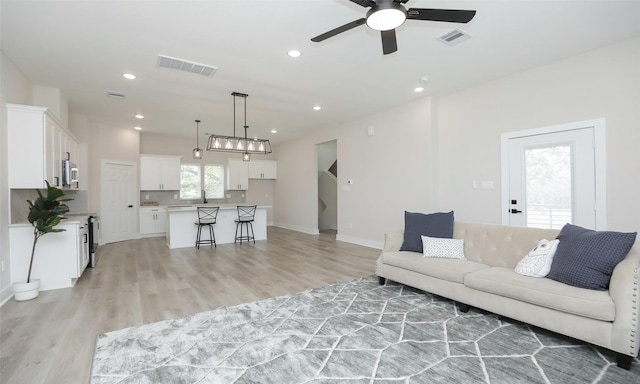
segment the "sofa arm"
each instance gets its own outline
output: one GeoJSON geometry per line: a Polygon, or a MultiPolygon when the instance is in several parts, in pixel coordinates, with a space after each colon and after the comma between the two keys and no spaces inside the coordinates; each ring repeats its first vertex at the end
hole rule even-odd
{"type": "Polygon", "coordinates": [[[383,250],[382,252],[392,252],[399,251],[404,241],[404,230],[395,230],[397,231],[392,231],[385,233],[385,240],[383,250]]]}
{"type": "Polygon", "coordinates": [[[609,288],[609,293],[615,305],[615,319],[613,324],[612,339],[612,349],[631,356],[637,356],[640,344],[640,246],[637,242],[629,253],[615,268],[612,275],[609,288]]]}

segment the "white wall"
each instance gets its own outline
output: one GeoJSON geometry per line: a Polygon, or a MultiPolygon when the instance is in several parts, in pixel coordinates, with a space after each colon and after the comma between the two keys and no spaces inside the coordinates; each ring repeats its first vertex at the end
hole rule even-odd
{"type": "Polygon", "coordinates": [[[317,232],[317,192],[315,144],[337,138],[339,164],[338,239],[373,246],[381,246],[385,230],[403,228],[404,210],[426,212],[454,210],[456,220],[499,224],[501,220],[500,137],[502,133],[605,117],[606,121],[607,209],[607,226],[609,230],[640,231],[640,199],[636,199],[640,186],[640,50],[640,37],[625,41],[433,100],[427,98],[278,145],[274,150],[280,169],[276,192],[275,225],[311,233],[317,232]],[[472,189],[472,180],[495,182],[494,190],[472,189]],[[370,125],[375,126],[375,136],[367,137],[365,128],[370,125]],[[354,181],[350,191],[343,191],[347,178],[354,181]]]}
{"type": "Polygon", "coordinates": [[[32,98],[32,85],[15,65],[0,50],[0,260],[5,266],[4,271],[0,271],[0,303],[4,302],[11,294],[9,243],[9,236],[8,227],[10,214],[9,209],[10,205],[9,198],[7,156],[7,136],[6,103],[29,104],[32,98]]]}
{"type": "Polygon", "coordinates": [[[629,40],[456,93],[438,100],[438,122],[440,156],[439,199],[441,207],[455,207],[457,220],[496,223],[501,223],[500,156],[500,137],[501,133],[599,118],[606,118],[607,226],[610,230],[639,231],[640,201],[637,197],[640,186],[640,83],[640,37],[629,40]],[[494,190],[471,189],[472,180],[491,180],[496,182],[494,190]]]}
{"type": "Polygon", "coordinates": [[[403,228],[404,210],[427,212],[436,209],[436,201],[434,180],[435,136],[431,122],[431,101],[428,97],[330,129],[279,145],[273,150],[279,165],[279,176],[275,192],[277,208],[275,215],[275,225],[311,233],[317,233],[317,181],[316,144],[337,139],[337,156],[339,165],[338,180],[338,239],[378,247],[383,243],[385,230],[403,228]],[[372,124],[376,134],[368,136],[366,130],[372,124]],[[353,180],[353,185],[346,184],[349,179],[353,180]]]}
{"type": "Polygon", "coordinates": [[[120,127],[108,126],[103,124],[91,123],[90,131],[89,156],[90,167],[89,182],[89,211],[100,211],[100,198],[101,190],[100,186],[101,174],[101,166],[102,160],[107,160],[139,163],[140,133],[134,130],[130,127],[120,127]]]}
{"type": "Polygon", "coordinates": [[[68,102],[66,97],[59,88],[50,87],[38,85],[33,85],[33,94],[32,105],[47,107],[60,121],[64,127],[69,127],[68,102]]]}

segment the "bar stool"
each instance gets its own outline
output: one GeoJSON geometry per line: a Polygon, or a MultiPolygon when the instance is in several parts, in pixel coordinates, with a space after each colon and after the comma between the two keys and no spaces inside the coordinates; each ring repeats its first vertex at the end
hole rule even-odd
{"type": "Polygon", "coordinates": [[[194,223],[198,226],[195,246],[196,245],[197,250],[201,244],[209,244],[214,246],[217,248],[213,226],[216,222],[219,209],[219,207],[197,207],[198,221],[194,223]],[[201,238],[201,231],[204,226],[208,226],[210,238],[203,240],[201,238]]]}
{"type": "Polygon", "coordinates": [[[255,240],[253,228],[252,223],[254,221],[255,213],[257,206],[253,205],[254,206],[237,206],[238,217],[235,221],[236,223],[236,227],[235,242],[240,241],[241,244],[243,240],[249,241],[253,240],[255,245],[255,240]],[[246,231],[246,235],[243,235],[243,227],[246,231]],[[240,230],[240,236],[238,236],[238,230],[240,230]],[[251,234],[248,233],[250,228],[251,234]]]}

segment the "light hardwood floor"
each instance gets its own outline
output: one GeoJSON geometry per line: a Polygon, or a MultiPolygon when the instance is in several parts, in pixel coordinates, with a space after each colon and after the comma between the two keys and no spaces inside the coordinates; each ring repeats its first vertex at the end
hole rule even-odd
{"type": "Polygon", "coordinates": [[[335,234],[308,235],[275,227],[268,227],[268,240],[248,245],[224,244],[214,249],[207,247],[169,250],[163,238],[150,238],[111,244],[99,248],[100,261],[95,269],[88,268],[73,288],[42,292],[36,300],[19,303],[12,300],[0,307],[0,383],[32,384],[41,383],[88,384],[96,338],[98,334],[123,328],[192,314],[223,306],[230,306],[308,289],[373,274],[379,250],[336,241],[335,234]]]}

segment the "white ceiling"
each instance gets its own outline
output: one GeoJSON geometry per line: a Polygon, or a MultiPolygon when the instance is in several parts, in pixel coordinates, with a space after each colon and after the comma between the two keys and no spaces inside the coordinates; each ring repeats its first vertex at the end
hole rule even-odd
{"type": "MultiPolygon", "coordinates": [[[[132,127],[139,123],[146,132],[195,137],[195,119],[201,119],[200,133],[233,134],[233,91],[247,93],[247,120],[250,136],[268,138],[277,143],[317,130],[330,127],[429,95],[442,95],[548,63],[640,34],[640,1],[448,1],[410,0],[405,7],[427,8],[476,9],[477,15],[469,24],[460,24],[410,20],[397,29],[398,52],[383,56],[379,34],[364,25],[319,43],[311,43],[310,38],[364,16],[367,9],[345,0],[305,0],[123,1],[1,1],[1,49],[23,72],[32,83],[60,88],[69,100],[70,113],[85,114],[93,121],[114,126],[132,127]],[[158,54],[216,66],[218,70],[211,78],[156,68],[158,54]],[[435,39],[457,27],[471,34],[472,38],[455,46],[448,46],[435,39]],[[424,92],[419,94],[412,91],[423,76],[428,76],[424,92]],[[107,90],[126,93],[125,101],[106,97],[107,90]],[[302,56],[296,59],[286,56],[289,49],[301,50],[302,56]],[[131,82],[120,76],[127,71],[139,77],[131,82]],[[146,115],[141,122],[133,117],[137,112],[146,115]],[[323,110],[313,111],[313,105],[321,105],[323,110]]],[[[241,98],[238,105],[238,134],[242,133],[241,98]]]]}

